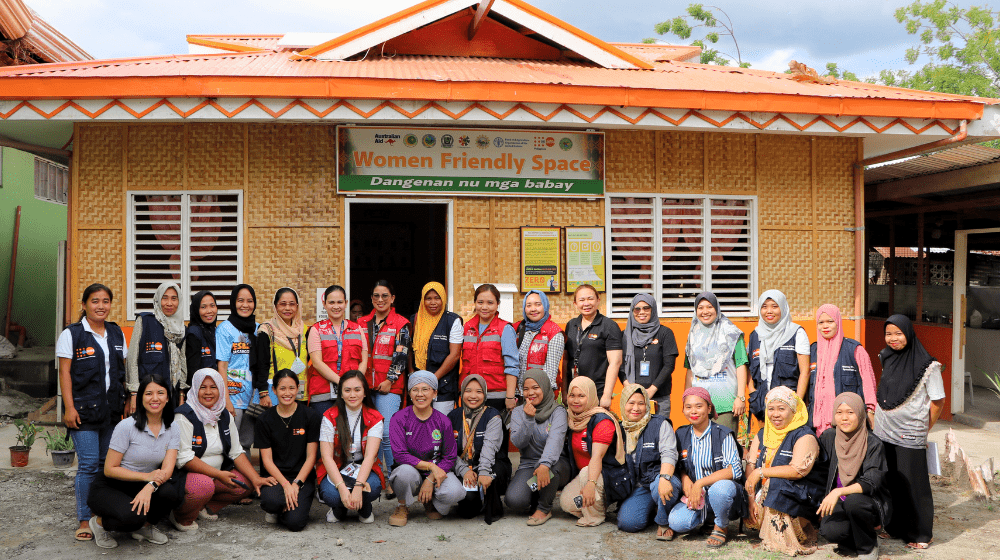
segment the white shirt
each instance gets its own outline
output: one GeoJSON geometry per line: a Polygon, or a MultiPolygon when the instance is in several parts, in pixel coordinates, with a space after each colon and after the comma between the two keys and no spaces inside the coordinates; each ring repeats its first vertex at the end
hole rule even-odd
{"type": "MultiPolygon", "coordinates": [[[[359,417],[363,410],[360,408],[356,411],[347,410],[348,429],[354,427],[352,448],[356,450],[351,460],[355,462],[363,460],[364,456],[361,450],[361,435],[363,431],[359,417]]],[[[324,442],[333,443],[336,432],[336,427],[330,419],[324,415],[322,420],[319,441],[324,442]]],[[[384,422],[380,421],[369,429],[366,437],[382,439],[384,422]]]]}
{"type": "MultiPolygon", "coordinates": [[[[213,426],[205,425],[205,451],[200,459],[212,468],[221,469],[223,462],[223,447],[217,424],[213,426]]],[[[193,425],[185,416],[178,414],[173,418],[179,430],[180,438],[177,460],[177,468],[181,468],[196,456],[192,447],[193,431],[193,425]]],[[[235,421],[228,411],[224,411],[224,414],[230,415],[230,446],[229,459],[235,461],[244,451],[239,440],[235,421]]]]}
{"type": "Polygon", "coordinates": [[[464,342],[464,326],[461,320],[454,320],[452,326],[449,336],[449,343],[454,344],[460,344],[464,342]]]}
{"type": "MultiPolygon", "coordinates": [[[[803,328],[799,328],[796,332],[795,338],[794,349],[796,354],[809,356],[811,354],[810,349],[810,342],[808,336],[803,328]]],[[[773,370],[773,363],[769,364],[765,362],[761,355],[761,369],[762,377],[766,384],[770,384],[773,370]]]]}
{"type": "MultiPolygon", "coordinates": [[[[107,338],[107,326],[105,329],[105,334],[101,335],[95,332],[90,325],[89,320],[85,317],[81,322],[85,331],[92,333],[95,339],[103,352],[105,371],[105,391],[110,386],[110,355],[107,338]]],[[[73,347],[72,336],[68,328],[62,331],[57,341],[56,348],[56,357],[61,358],[73,359],[73,347]]],[[[123,360],[127,354],[127,343],[123,340],[123,344],[121,350],[123,360]]]]}

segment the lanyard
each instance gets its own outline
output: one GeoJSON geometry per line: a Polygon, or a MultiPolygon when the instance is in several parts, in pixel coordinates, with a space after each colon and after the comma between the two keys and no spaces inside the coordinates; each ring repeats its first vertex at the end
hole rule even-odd
{"type": "MultiPolygon", "coordinates": [[[[353,450],[354,448],[354,435],[357,431],[358,433],[359,425],[361,422],[363,414],[363,408],[359,413],[356,419],[350,429],[350,438],[351,436],[350,448],[353,450]]],[[[352,451],[351,461],[353,464],[355,455],[360,449],[360,436],[358,439],[358,450],[356,450],[352,451]]]]}
{"type": "MultiPolygon", "coordinates": [[[[299,354],[301,349],[301,334],[297,336],[293,352],[297,358],[299,354]]],[[[292,337],[286,337],[290,347],[293,347],[292,337]]]]}

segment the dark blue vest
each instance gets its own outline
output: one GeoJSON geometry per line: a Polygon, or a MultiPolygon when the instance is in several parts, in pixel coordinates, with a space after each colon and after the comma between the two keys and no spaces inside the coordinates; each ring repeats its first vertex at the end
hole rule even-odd
{"type": "MultiPolygon", "coordinates": [[[[469,461],[470,467],[474,468],[478,466],[480,459],[486,427],[493,418],[499,416],[499,411],[492,407],[486,406],[481,419],[476,427],[476,431],[473,435],[473,442],[474,454],[473,459],[469,461]]],[[[451,422],[456,435],[456,441],[458,454],[461,455],[463,450],[462,437],[464,435],[463,416],[463,408],[457,408],[449,412],[448,417],[451,422]]],[[[509,462],[507,447],[506,442],[507,438],[504,437],[503,445],[498,449],[494,460],[494,464],[505,461],[509,462]]]]}
{"type": "MultiPolygon", "coordinates": [[[[722,449],[722,445],[725,439],[732,437],[737,451],[738,456],[742,456],[742,450],[732,430],[712,421],[709,428],[711,432],[711,450],[714,472],[730,467],[725,460],[722,449]]],[[[692,426],[689,424],[679,427],[676,431],[678,450],[680,465],[693,481],[696,471],[694,461],[694,455],[692,451],[693,431],[692,426]]],[[[743,482],[745,478],[745,472],[744,476],[734,482],[738,490],[731,512],[740,512],[740,517],[746,517],[748,513],[748,502],[743,482]]]]}
{"type": "Polygon", "coordinates": [[[633,453],[626,453],[626,463],[631,474],[633,480],[647,488],[658,476],[660,471],[661,463],[659,448],[659,435],[663,422],[667,421],[664,417],[657,415],[652,415],[648,423],[640,435],[633,453]]]}
{"type": "MultiPolygon", "coordinates": [[[[207,445],[206,432],[203,424],[189,404],[186,403],[175,409],[176,414],[181,414],[193,425],[192,448],[196,457],[201,458],[204,454],[207,445]]],[[[218,430],[223,449],[222,471],[229,471],[233,469],[234,463],[229,457],[231,446],[230,414],[224,409],[218,420],[218,430]]]]}
{"type": "MultiPolygon", "coordinates": [[[[780,478],[771,478],[768,493],[763,505],[780,512],[786,513],[793,517],[800,516],[815,520],[817,507],[825,496],[824,488],[827,471],[825,466],[828,462],[821,446],[818,455],[811,471],[803,479],[791,480],[780,478]]],[[[813,431],[809,426],[801,426],[787,434],[771,462],[770,467],[790,465],[794,446],[798,439],[807,435],[816,437],[813,431]]],[[[763,442],[763,428],[757,435],[759,452],[755,465],[759,469],[764,463],[766,452],[763,442]]]]}
{"type": "Polygon", "coordinates": [[[755,330],[750,335],[748,347],[749,370],[754,383],[755,390],[750,396],[748,400],[751,412],[762,420],[763,413],[766,408],[765,397],[770,390],[778,386],[785,386],[796,392],[799,376],[798,355],[795,351],[795,339],[798,331],[775,351],[774,360],[770,384],[765,384],[762,377],[762,370],[763,366],[759,354],[759,338],[755,330]]]}
{"type": "Polygon", "coordinates": [[[142,330],[138,352],[138,371],[140,380],[146,376],[155,374],[160,375],[167,383],[171,381],[169,366],[170,362],[168,344],[162,324],[156,318],[152,313],[144,312],[136,316],[142,319],[142,330]]]}
{"type": "MultiPolygon", "coordinates": [[[[838,395],[843,392],[850,392],[858,394],[864,398],[862,381],[859,368],[855,358],[855,353],[860,343],[852,339],[844,338],[833,370],[835,387],[833,395],[838,395]]],[[[813,421],[815,388],[817,379],[817,343],[812,343],[810,349],[811,354],[810,363],[810,379],[808,392],[806,398],[809,414],[809,426],[815,425],[813,421]]]]}
{"type": "MultiPolygon", "coordinates": [[[[631,473],[627,465],[619,463],[615,457],[618,445],[624,445],[619,439],[616,432],[610,445],[602,460],[602,475],[607,503],[614,503],[626,499],[631,494],[634,484],[631,473]]],[[[573,430],[567,430],[563,453],[570,467],[571,473],[571,478],[575,478],[579,473],[581,469],[577,467],[572,447],[573,430]]],[[[592,416],[587,425],[583,439],[589,452],[593,447],[593,432],[597,424],[604,419],[616,420],[602,412],[592,416]]]]}
{"type": "MultiPolygon", "coordinates": [[[[218,364],[215,355],[215,338],[214,329],[210,332],[206,332],[203,326],[199,324],[192,324],[187,327],[187,333],[192,335],[198,340],[200,360],[199,369],[206,368],[217,370],[218,364]]],[[[191,376],[194,372],[189,371],[187,375],[191,376]]]]}
{"type": "Polygon", "coordinates": [[[112,322],[105,322],[107,344],[111,353],[108,376],[111,382],[105,390],[104,383],[105,374],[104,363],[105,359],[104,352],[92,333],[86,330],[81,322],[68,326],[72,339],[73,355],[70,368],[74,405],[80,417],[80,424],[103,424],[109,422],[113,424],[119,420],[124,410],[125,391],[124,387],[125,367],[122,351],[125,345],[124,334],[118,325],[112,322]]]}
{"type": "MultiPolygon", "coordinates": [[[[427,353],[426,370],[432,373],[436,372],[447,358],[450,353],[449,337],[454,321],[462,321],[460,316],[452,312],[445,310],[437,325],[431,335],[428,345],[427,353]]],[[[461,360],[457,360],[452,369],[439,380],[437,401],[454,401],[458,400],[459,382],[458,384],[461,360]]],[[[416,325],[416,313],[409,318],[411,325],[416,325]]]]}

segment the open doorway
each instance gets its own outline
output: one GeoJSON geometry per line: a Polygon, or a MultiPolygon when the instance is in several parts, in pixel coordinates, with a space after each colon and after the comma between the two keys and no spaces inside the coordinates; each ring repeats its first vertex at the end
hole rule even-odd
{"type": "Polygon", "coordinates": [[[348,230],[347,239],[349,254],[347,286],[351,299],[359,299],[363,304],[365,314],[371,311],[371,290],[377,280],[384,278],[393,283],[396,293],[395,307],[397,312],[407,317],[417,311],[421,288],[429,281],[443,282],[451,297],[451,280],[448,262],[451,240],[450,225],[451,201],[411,201],[363,199],[347,201],[348,230]]]}

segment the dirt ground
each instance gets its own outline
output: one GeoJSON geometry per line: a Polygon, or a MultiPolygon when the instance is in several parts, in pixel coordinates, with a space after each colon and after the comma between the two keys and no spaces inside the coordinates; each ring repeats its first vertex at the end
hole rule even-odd
{"type": "MultiPolygon", "coordinates": [[[[394,506],[383,500],[376,505],[376,523],[364,526],[355,519],[333,525],[325,522],[326,507],[314,501],[309,527],[298,534],[265,523],[259,506],[230,506],[216,522],[205,521],[195,534],[176,532],[166,521],[159,525],[172,539],[164,546],[135,542],[126,534],[117,534],[118,549],[102,550],[92,544],[73,541],[75,520],[71,471],[2,469],[0,475],[0,545],[4,557],[12,559],[133,557],[154,554],[158,559],[231,558],[345,558],[488,559],[497,558],[524,559],[572,558],[637,560],[677,556],[750,559],[782,557],[759,548],[753,538],[740,534],[718,553],[704,548],[704,535],[681,537],[670,543],[656,542],[652,529],[638,535],[619,532],[612,521],[590,529],[576,528],[568,516],[558,512],[545,526],[530,528],[522,516],[509,516],[488,527],[481,519],[428,521],[418,505],[411,510],[411,522],[404,528],[388,527],[387,518],[394,506]]],[[[900,541],[881,541],[883,558],[994,559],[1000,557],[1000,505],[976,501],[941,479],[932,481],[935,499],[935,543],[928,551],[908,551],[900,541]]],[[[832,545],[824,542],[813,558],[837,558],[832,545]]]]}

